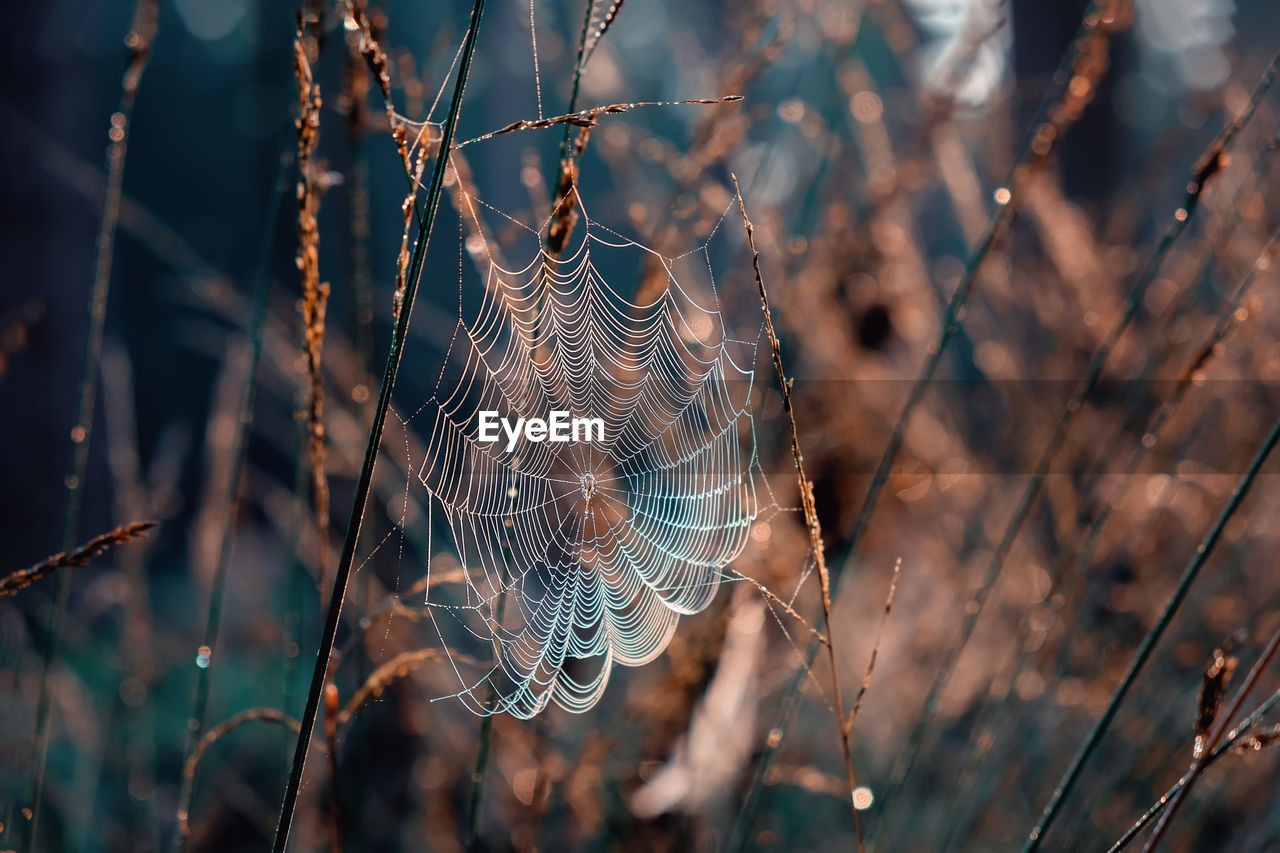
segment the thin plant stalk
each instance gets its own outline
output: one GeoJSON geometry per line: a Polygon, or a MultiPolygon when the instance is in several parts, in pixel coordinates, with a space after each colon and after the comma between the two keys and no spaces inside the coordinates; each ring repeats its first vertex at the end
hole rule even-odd
{"type": "MultiPolygon", "coordinates": [[[[959,637],[947,650],[944,660],[935,675],[919,716],[891,774],[891,782],[898,794],[911,772],[943,690],[974,633],[976,626],[1024,523],[1028,519],[1044,485],[1052,462],[1065,441],[1071,425],[1100,379],[1107,361],[1141,305],[1151,285],[1156,279],[1170,251],[1191,222],[1208,183],[1225,161],[1225,154],[1236,135],[1248,122],[1254,112],[1252,108],[1227,127],[1202,155],[1196,177],[1188,184],[1183,202],[1174,212],[1161,240],[1131,288],[1120,315],[1090,360],[1085,375],[1069,398],[1039,459],[1035,470],[989,561],[985,575],[966,608],[959,637]]],[[[1254,107],[1270,85],[1274,65],[1254,92],[1254,107]]],[[[899,796],[894,799],[905,804],[905,798],[899,796]]]]}
{"type": "MultiPolygon", "coordinates": [[[[71,551],[77,538],[93,423],[116,234],[119,222],[128,139],[140,81],[147,66],[157,27],[158,0],[138,0],[129,32],[125,40],[129,53],[117,111],[112,115],[107,154],[107,184],[96,242],[95,273],[90,295],[88,336],[79,387],[77,422],[70,433],[73,446],[66,482],[66,500],[63,516],[62,552],[71,551]]],[[[58,656],[62,627],[67,612],[71,588],[71,573],[60,571],[57,592],[49,620],[49,632],[43,655],[34,740],[36,753],[31,775],[30,814],[22,848],[27,853],[35,849],[48,757],[52,701],[51,679],[53,666],[58,656]]]]}
{"type": "MultiPolygon", "coordinates": [[[[1241,737],[1253,728],[1271,708],[1280,702],[1280,690],[1270,696],[1243,721],[1228,732],[1226,738],[1216,748],[1209,752],[1203,763],[1206,768],[1235,746],[1241,737]]],[[[1118,853],[1126,847],[1149,822],[1161,813],[1187,781],[1188,777],[1184,776],[1164,794],[1109,848],[1108,853],[1118,853]]]]}
{"type": "Polygon", "coordinates": [[[868,663],[852,708],[846,725],[851,736],[864,698],[869,688],[876,664],[884,629],[891,611],[900,575],[902,561],[900,557],[895,562],[894,568],[881,617],[868,663]]]}
{"type": "MultiPolygon", "coordinates": [[[[482,719],[476,763],[472,778],[472,786],[467,808],[465,846],[468,851],[479,850],[479,818],[491,746],[494,710],[498,699],[497,687],[491,682],[486,700],[486,714],[482,719]]],[[[507,586],[510,581],[508,566],[513,557],[511,527],[507,527],[503,547],[504,561],[495,624],[502,625],[507,601],[507,586]]],[[[517,491],[513,480],[509,493],[508,513],[514,513],[517,491]]],[[[500,666],[499,651],[495,649],[492,665],[496,668],[500,666]]]]}
{"type": "Polygon", "coordinates": [[[472,784],[466,810],[466,831],[464,847],[468,852],[480,849],[479,832],[479,817],[492,740],[493,709],[496,698],[496,691],[491,686],[488,701],[488,712],[482,719],[476,763],[472,776],[472,784]]]}
{"type": "MultiPolygon", "coordinates": [[[[479,850],[479,818],[491,745],[494,710],[498,699],[498,690],[491,681],[486,701],[487,712],[482,721],[479,739],[479,746],[466,817],[466,827],[465,846],[468,851],[479,850]]],[[[507,586],[510,582],[508,566],[513,558],[511,527],[507,526],[503,548],[504,561],[495,624],[502,625],[507,601],[507,586]]],[[[516,486],[513,481],[509,491],[510,497],[508,507],[509,514],[514,513],[517,496],[516,486]]],[[[500,664],[499,652],[495,649],[493,665],[496,669],[500,664]]]]}
{"type": "MultiPolygon", "coordinates": [[[[260,721],[276,723],[297,731],[299,723],[281,711],[271,708],[252,708],[235,714],[207,731],[184,761],[183,770],[183,779],[194,779],[198,765],[204,754],[216,741],[239,728],[247,722],[260,721]]],[[[179,830],[185,838],[190,832],[190,815],[186,812],[179,812],[178,818],[180,823],[179,830]]]]}
{"type": "MultiPolygon", "coordinates": [[[[949,345],[960,328],[960,317],[988,257],[1011,227],[1016,216],[1022,175],[1049,156],[1065,128],[1057,125],[1074,122],[1074,114],[1064,106],[1073,67],[1081,58],[1092,38],[1108,38],[1109,21],[1102,17],[1104,2],[1096,0],[1086,9],[1081,27],[1064,54],[1052,86],[1043,99],[1037,119],[1026,136],[1005,185],[1005,190],[984,234],[974,247],[961,278],[946,307],[937,339],[931,345],[920,374],[913,384],[904,407],[895,424],[851,531],[845,558],[845,566],[853,560],[862,537],[866,531],[916,408],[920,405],[949,345]],[[1037,144],[1047,137],[1047,144],[1037,144]]],[[[798,670],[788,686],[777,721],[765,746],[743,806],[737,818],[728,850],[742,850],[759,802],[759,795],[792,715],[798,706],[795,697],[818,650],[816,644],[811,644],[804,664],[798,670]]],[[[833,587],[837,590],[844,571],[838,569],[832,576],[833,587]]]]}
{"type": "MultiPolygon", "coordinates": [[[[1177,384],[1156,413],[1143,435],[1155,439],[1178,410],[1199,371],[1212,356],[1229,331],[1239,308],[1261,274],[1267,270],[1280,243],[1280,231],[1266,245],[1249,272],[1223,306],[1211,332],[1182,372],[1177,384]]],[[[1065,558],[1055,573],[1052,586],[1047,596],[1049,619],[1043,630],[1064,610],[1064,600],[1055,596],[1063,584],[1067,561],[1073,562],[1070,579],[1077,580],[1082,577],[1090,564],[1091,555],[1115,508],[1132,483],[1135,474],[1157,445],[1156,441],[1143,440],[1126,467],[1123,479],[1090,527],[1087,537],[1074,556],[1065,558]]],[[[1008,686],[1000,704],[975,741],[979,743],[990,742],[1002,728],[1014,701],[1017,677],[1025,668],[1033,652],[1025,647],[1031,629],[1025,620],[1013,646],[1023,650],[1016,658],[1012,673],[1007,679],[1008,686]]],[[[986,749],[976,746],[961,773],[957,796],[962,795],[986,755],[986,749]]],[[[953,816],[953,837],[957,837],[964,823],[953,816]]]]}
{"type": "Polygon", "coordinates": [[[1082,770],[1108,729],[1125,697],[1186,597],[1192,585],[1217,544],[1228,522],[1234,515],[1248,493],[1258,474],[1280,437],[1280,418],[1273,425],[1215,521],[1202,540],[1187,564],[1170,599],[1156,622],[1147,633],[1102,715],[1097,721],[1056,788],[1039,821],[1032,830],[1024,847],[1024,853],[1036,850],[1080,776],[1082,770]]]}
{"type": "Polygon", "coordinates": [[[10,596],[61,569],[86,566],[95,558],[113,547],[141,536],[157,524],[153,521],[140,521],[123,525],[97,537],[69,552],[63,552],[48,558],[30,567],[0,578],[0,597],[10,596]]]}
{"type": "Polygon", "coordinates": [[[858,809],[853,805],[853,791],[857,786],[851,751],[850,734],[853,718],[846,718],[834,647],[834,626],[831,620],[832,603],[830,574],[825,561],[825,551],[811,483],[805,473],[796,420],[791,399],[792,382],[785,374],[780,345],[775,329],[760,266],[760,256],[754,241],[754,229],[747,215],[736,175],[731,175],[752,258],[752,266],[762,306],[765,329],[771,348],[772,361],[781,389],[784,410],[790,424],[791,449],[799,486],[803,511],[810,542],[810,550],[819,578],[823,619],[827,629],[825,644],[830,669],[836,716],[840,731],[842,755],[849,789],[849,801],[854,825],[856,845],[859,853],[865,848],[858,809]]]}
{"type": "MultiPolygon", "coordinates": [[[[271,282],[271,262],[283,199],[288,189],[288,174],[293,161],[292,145],[287,142],[282,145],[273,190],[269,199],[258,257],[253,299],[246,331],[250,347],[245,379],[237,405],[237,416],[230,457],[231,469],[227,482],[223,523],[213,577],[210,583],[210,595],[201,647],[197,654],[196,684],[187,725],[187,741],[183,754],[189,758],[202,740],[206,723],[226,579],[234,549],[234,537],[253,415],[271,282]]],[[[189,814],[194,788],[194,775],[184,775],[178,798],[178,815],[189,814]]],[[[180,817],[169,847],[175,853],[184,849],[187,838],[184,821],[180,817]]]]}
{"type": "MultiPolygon", "coordinates": [[[[1208,740],[1205,750],[1211,752],[1222,742],[1232,721],[1266,669],[1271,664],[1280,648],[1280,629],[1272,636],[1259,658],[1253,666],[1226,713],[1221,715],[1213,733],[1208,740]]],[[[1193,758],[1192,764],[1156,826],[1144,849],[1148,853],[1156,849],[1190,789],[1206,768],[1205,751],[1199,751],[1193,758]]]]}
{"type": "MultiPolygon", "coordinates": [[[[1108,705],[1055,789],[1038,822],[1029,834],[1024,850],[1028,853],[1037,849],[1044,833],[1053,822],[1079,776],[1081,770],[1105,732],[1125,695],[1181,601],[1221,532],[1221,527],[1235,510],[1276,439],[1280,426],[1279,420],[1256,456],[1249,470],[1237,486],[1217,523],[1188,565],[1174,595],[1162,616],[1147,635],[1108,705]]],[[[1280,54],[1276,54],[1253,91],[1249,106],[1228,125],[1197,164],[1196,174],[1188,188],[1187,200],[1175,216],[1175,227],[1180,213],[1183,222],[1188,219],[1207,181],[1225,164],[1227,148],[1236,135],[1248,123],[1273,83],[1280,65],[1280,54]]],[[[1176,237],[1176,228],[1171,226],[1162,243],[1162,247],[1176,237]]]]}
{"type": "Polygon", "coordinates": [[[442,191],[445,172],[486,1],[476,0],[463,47],[460,67],[433,172],[414,250],[378,396],[363,464],[356,484],[354,500],[341,554],[337,565],[333,588],[307,699],[273,844],[273,853],[284,853],[288,841],[310,742],[314,729],[347,588],[353,567],[355,552],[370,491],[383,431],[417,293],[428,243],[442,191]]]}
{"type": "MultiPolygon", "coordinates": [[[[298,85],[299,115],[296,122],[298,145],[298,174],[297,261],[302,287],[301,311],[305,361],[306,392],[304,410],[298,416],[307,423],[307,452],[314,521],[319,603],[323,610],[325,592],[328,586],[330,502],[326,463],[326,446],[323,419],[324,392],[322,366],[326,314],[330,290],[328,283],[321,281],[319,267],[319,208],[326,183],[318,163],[312,161],[320,136],[321,89],[313,74],[311,50],[308,41],[308,25],[313,19],[320,23],[318,41],[324,38],[321,5],[316,3],[311,13],[300,12],[294,46],[294,74],[298,85]]],[[[330,772],[330,845],[332,853],[341,853],[336,737],[337,689],[330,676],[325,686],[325,730],[330,772]]]]}
{"type": "MultiPolygon", "coordinates": [[[[581,82],[587,56],[587,43],[589,36],[593,8],[595,4],[594,0],[586,0],[583,19],[580,34],[569,102],[568,115],[576,112],[579,99],[581,82]]],[[[559,167],[562,171],[569,154],[570,144],[574,129],[572,125],[566,124],[560,148],[559,167]]]]}
{"type": "Polygon", "coordinates": [[[329,787],[329,807],[331,813],[329,817],[330,845],[331,853],[342,853],[342,840],[340,816],[340,802],[338,786],[339,773],[337,735],[337,726],[340,704],[339,690],[330,676],[326,682],[324,690],[325,713],[324,724],[325,743],[330,774],[329,787]]]}
{"type": "Polygon", "coordinates": [[[305,403],[299,415],[307,424],[308,464],[311,476],[312,505],[316,530],[316,556],[322,609],[324,591],[328,585],[329,491],[326,473],[326,449],[323,422],[324,397],[321,364],[329,286],[320,280],[318,214],[324,183],[313,157],[319,139],[321,94],[312,72],[307,42],[307,17],[300,16],[294,46],[294,71],[298,86],[299,114],[296,124],[298,145],[298,178],[297,261],[302,287],[301,311],[306,373],[305,403]]]}

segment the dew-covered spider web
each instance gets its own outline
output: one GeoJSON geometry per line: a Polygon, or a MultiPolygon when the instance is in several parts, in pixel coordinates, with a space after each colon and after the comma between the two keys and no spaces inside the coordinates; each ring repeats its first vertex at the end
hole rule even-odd
{"type": "MultiPolygon", "coordinates": [[[[786,574],[772,578],[792,591],[779,595],[739,566],[769,540],[778,513],[798,514],[798,508],[780,506],[770,479],[795,483],[779,428],[781,405],[736,200],[726,189],[719,215],[704,216],[680,255],[666,256],[591,218],[577,190],[540,220],[508,214],[478,197],[459,153],[445,172],[450,204],[442,204],[424,279],[438,285],[452,275],[440,258],[451,212],[456,218],[456,313],[450,318],[420,300],[416,313],[435,311],[429,336],[438,349],[427,363],[408,350],[396,393],[421,395],[393,413],[402,428],[405,481],[396,528],[373,548],[376,555],[399,533],[396,587],[386,626],[398,612],[430,626],[455,686],[435,699],[455,698],[474,713],[532,718],[552,704],[577,713],[595,707],[619,667],[639,667],[662,655],[684,617],[707,610],[724,582],[747,582],[759,592],[802,667],[805,660],[792,633],[814,631],[793,606],[813,567],[800,550],[785,555],[786,574]],[[547,435],[484,433],[487,413],[512,425],[559,415],[591,440],[550,441],[547,435]],[[549,226],[573,218],[568,244],[557,254],[546,249],[549,226]],[[405,554],[411,528],[425,535],[426,573],[405,554]],[[761,450],[784,461],[779,473],[766,477],[761,450]]],[[[534,6],[530,4],[530,32],[538,119],[544,118],[534,6]]],[[[588,57],[617,7],[596,2],[588,42],[588,57]]],[[[414,149],[438,137],[435,124],[399,119],[417,131],[414,149]]],[[[794,524],[795,541],[804,542],[803,524],[794,524]]]]}
{"type": "MultiPolygon", "coordinates": [[[[763,326],[754,290],[735,282],[747,336],[736,336],[722,300],[711,245],[728,220],[729,203],[706,239],[678,258],[665,257],[591,219],[578,201],[574,235],[558,257],[543,247],[547,223],[521,223],[465,191],[457,191],[459,243],[457,317],[430,396],[401,422],[417,438],[408,454],[407,499],[425,505],[428,529],[438,531],[415,606],[422,606],[457,680],[456,697],[474,713],[534,717],[552,703],[575,713],[593,708],[619,666],[639,667],[661,655],[684,616],[699,613],[713,601],[723,580],[753,581],[731,565],[781,510],[760,463],[756,420],[760,391],[763,326]],[[554,414],[603,428],[562,431],[582,440],[556,441],[506,431],[522,419],[550,420],[554,414]],[[496,220],[517,245],[524,263],[509,261],[483,220],[496,220]],[[495,432],[482,433],[485,416],[507,421],[495,432]],[[620,276],[634,296],[613,284],[620,276]]],[[[767,591],[773,607],[796,617],[788,602],[767,591]]]]}

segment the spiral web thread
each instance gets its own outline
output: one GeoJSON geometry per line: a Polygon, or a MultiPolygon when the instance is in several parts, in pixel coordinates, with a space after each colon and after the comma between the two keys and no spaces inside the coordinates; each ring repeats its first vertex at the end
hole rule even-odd
{"type": "MultiPolygon", "coordinates": [[[[656,659],[674,635],[680,616],[701,612],[713,600],[722,579],[746,579],[729,565],[748,543],[754,522],[779,509],[758,461],[751,398],[761,328],[751,342],[733,338],[726,329],[708,248],[711,238],[680,258],[666,258],[592,221],[583,212],[578,239],[557,259],[540,247],[523,268],[504,268],[478,226],[464,243],[486,279],[476,309],[467,311],[460,272],[459,315],[433,394],[409,419],[426,446],[423,458],[410,460],[430,513],[443,512],[462,569],[437,586],[428,567],[426,609],[460,682],[456,696],[475,714],[506,713],[530,719],[553,702],[570,711],[585,712],[599,700],[616,665],[639,666],[656,659]],[[604,421],[604,440],[557,443],[519,438],[510,453],[504,431],[493,444],[479,441],[479,412],[494,411],[514,425],[518,417],[548,419],[552,410],[604,421]],[[635,248],[662,267],[668,285],[647,305],[629,301],[608,283],[595,262],[596,255],[635,248]],[[493,664],[478,677],[465,677],[441,625],[447,615],[492,652],[493,664]],[[675,262],[706,261],[708,292],[694,294],[675,279],[675,262]]],[[[537,238],[540,232],[467,195],[471,218],[482,205],[537,238]]]]}

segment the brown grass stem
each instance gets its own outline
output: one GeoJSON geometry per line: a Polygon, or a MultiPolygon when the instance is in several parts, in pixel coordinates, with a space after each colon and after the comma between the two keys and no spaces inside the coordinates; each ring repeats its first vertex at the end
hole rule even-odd
{"type": "Polygon", "coordinates": [[[329,805],[330,813],[328,821],[330,836],[330,850],[334,853],[340,853],[342,848],[338,783],[339,775],[337,730],[340,701],[339,691],[330,674],[325,686],[324,691],[325,715],[324,720],[325,744],[330,777],[329,782],[329,805]]]}
{"type": "Polygon", "coordinates": [[[88,542],[68,552],[60,552],[28,568],[20,570],[0,579],[0,597],[13,595],[59,569],[87,566],[93,559],[114,547],[140,537],[147,531],[156,526],[156,521],[141,521],[123,525],[92,539],[88,542]]]}
{"type": "MultiPolygon", "coordinates": [[[[1211,753],[1222,743],[1235,717],[1265,671],[1280,650],[1280,630],[1277,630],[1272,636],[1240,687],[1227,711],[1220,715],[1204,749],[1211,753]]],[[[1191,766],[1187,771],[1144,848],[1144,853],[1154,851],[1168,830],[1173,819],[1191,788],[1202,774],[1207,764],[1204,751],[1200,751],[1193,758],[1191,766]]]]}
{"type": "MultiPolygon", "coordinates": [[[[183,779],[194,782],[196,771],[201,760],[208,748],[223,737],[251,721],[262,721],[280,724],[297,731],[301,728],[297,720],[276,709],[266,708],[253,708],[238,713],[208,730],[199,740],[183,764],[183,779]]],[[[178,810],[178,833],[185,839],[190,835],[190,816],[189,807],[178,810]]]]}
{"type": "Polygon", "coordinates": [[[392,96],[389,60],[374,32],[366,10],[366,0],[346,0],[345,6],[349,27],[357,33],[354,48],[364,59],[382,95],[390,130],[403,166],[407,174],[412,172],[411,159],[406,124],[396,110],[392,96]]]}
{"type": "Polygon", "coordinates": [[[342,727],[348,725],[357,711],[370,701],[380,696],[394,682],[408,676],[424,664],[444,658],[444,653],[441,649],[428,648],[403,652],[376,668],[348,701],[337,717],[337,724],[342,727]]]}
{"type": "Polygon", "coordinates": [[[744,99],[739,95],[727,95],[715,98],[689,99],[670,101],[620,103],[605,105],[553,117],[534,120],[519,120],[501,128],[467,140],[457,144],[457,149],[476,143],[486,141],[495,137],[526,130],[534,130],[565,126],[567,130],[597,127],[600,116],[622,114],[638,108],[689,105],[714,105],[738,102],[744,99]]]}
{"type": "Polygon", "coordinates": [[[898,558],[895,562],[894,568],[881,617],[876,634],[869,660],[853,704],[846,726],[851,736],[863,700],[869,688],[876,664],[884,629],[890,614],[900,575],[902,558],[898,558]]]}
{"type": "MultiPolygon", "coordinates": [[[[1244,738],[1271,709],[1280,702],[1280,691],[1277,691],[1260,704],[1248,717],[1229,731],[1223,741],[1214,749],[1207,753],[1203,765],[1205,769],[1231,750],[1236,748],[1242,743],[1249,743],[1244,738]]],[[[1109,849],[1107,853],[1118,853],[1130,844],[1135,837],[1156,817],[1160,815],[1178,792],[1186,784],[1187,778],[1185,774],[1143,814],[1126,831],[1109,849]]]]}
{"type": "Polygon", "coordinates": [[[849,789],[849,803],[853,819],[857,849],[861,852],[864,848],[860,817],[853,803],[853,791],[857,787],[850,742],[852,717],[846,719],[834,645],[834,627],[831,620],[832,603],[830,574],[825,561],[825,552],[812,484],[806,475],[803,456],[799,442],[799,433],[791,397],[792,380],[787,378],[782,359],[780,343],[773,324],[771,312],[760,264],[760,255],[755,243],[753,226],[748,217],[736,175],[731,175],[752,258],[752,266],[763,311],[765,331],[771,347],[772,361],[781,391],[783,408],[790,425],[790,443],[810,545],[810,550],[819,578],[823,619],[829,633],[824,642],[830,668],[836,716],[840,732],[841,747],[849,789]]]}
{"type": "Polygon", "coordinates": [[[307,456],[311,477],[312,507],[315,520],[318,582],[322,598],[328,586],[329,490],[325,469],[325,439],[323,421],[324,394],[321,367],[329,284],[320,280],[318,212],[326,181],[321,164],[313,160],[320,133],[321,92],[312,72],[308,43],[308,21],[300,15],[293,46],[294,74],[298,85],[297,152],[298,247],[296,260],[301,279],[302,297],[300,304],[306,373],[305,407],[301,415],[307,426],[307,456]]]}

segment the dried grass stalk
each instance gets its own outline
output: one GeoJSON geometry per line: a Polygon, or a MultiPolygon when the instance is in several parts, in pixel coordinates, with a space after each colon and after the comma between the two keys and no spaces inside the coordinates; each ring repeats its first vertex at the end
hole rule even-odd
{"type": "Polygon", "coordinates": [[[591,108],[558,116],[534,120],[519,120],[499,129],[465,141],[455,146],[459,148],[518,131],[544,129],[559,126],[582,128],[591,128],[597,126],[600,115],[611,115],[624,113],[638,108],[659,106],[696,105],[713,105],[736,102],[743,99],[741,95],[727,95],[718,98],[704,99],[688,99],[675,101],[618,103],[591,108]]]}
{"type": "MultiPolygon", "coordinates": [[[[1262,675],[1269,667],[1280,651],[1280,629],[1271,636],[1259,657],[1251,668],[1226,713],[1220,717],[1208,738],[1207,743],[1193,759],[1192,764],[1162,815],[1144,849],[1145,853],[1155,850],[1167,831],[1190,789],[1202,774],[1208,763],[1204,760],[1205,753],[1214,753],[1230,736],[1231,720],[1235,718],[1262,675]]],[[[1246,740],[1243,745],[1258,749],[1275,741],[1271,732],[1263,731],[1246,740]]],[[[1280,422],[1278,422],[1271,441],[1272,447],[1275,442],[1274,436],[1280,433],[1280,422]]]]}
{"type": "Polygon", "coordinates": [[[337,723],[340,701],[338,687],[330,680],[325,686],[324,698],[325,704],[324,728],[330,774],[330,813],[329,817],[330,845],[332,853],[340,853],[342,848],[339,818],[338,772],[337,723]]]}
{"type": "MultiPolygon", "coordinates": [[[[158,0],[138,0],[129,32],[125,39],[128,55],[117,112],[111,114],[107,155],[107,181],[97,236],[93,284],[90,291],[88,335],[78,389],[77,419],[71,433],[74,446],[67,476],[61,548],[69,552],[78,534],[93,426],[116,235],[121,218],[124,170],[133,112],[142,75],[146,69],[156,35],[158,23],[158,0]]],[[[32,763],[30,797],[32,811],[22,849],[28,853],[36,848],[48,753],[51,706],[51,672],[60,648],[61,634],[70,599],[71,577],[65,573],[60,577],[43,656],[34,741],[36,754],[32,763]]]]}
{"type": "Polygon", "coordinates": [[[1195,733],[1194,756],[1198,758],[1204,754],[1207,739],[1218,716],[1222,702],[1238,664],[1238,658],[1228,653],[1227,648],[1215,648],[1212,659],[1206,668],[1198,696],[1198,706],[1195,724],[1195,733]]]}
{"type": "Polygon", "coordinates": [[[336,717],[337,725],[344,727],[349,724],[352,717],[365,703],[380,696],[393,682],[405,677],[426,663],[443,658],[443,650],[433,648],[425,648],[402,653],[377,668],[351,698],[341,712],[336,717]]]}
{"type": "Polygon", "coordinates": [[[319,235],[317,217],[326,182],[322,168],[313,159],[319,136],[321,99],[320,89],[313,77],[309,54],[306,22],[300,16],[294,46],[294,72],[298,83],[299,115],[296,124],[298,139],[298,251],[296,262],[301,274],[302,292],[301,308],[308,391],[303,415],[307,423],[308,451],[317,535],[317,560],[320,568],[319,587],[322,592],[328,588],[329,489],[325,469],[325,446],[323,420],[323,385],[321,375],[321,363],[329,285],[319,280],[319,235]]]}
{"type": "Polygon", "coordinates": [[[95,558],[113,547],[141,537],[144,533],[157,525],[156,521],[140,521],[121,526],[97,537],[69,552],[60,552],[26,569],[17,571],[0,580],[0,597],[13,595],[59,569],[86,566],[95,558]]]}
{"type": "Polygon", "coordinates": [[[383,97],[390,130],[405,169],[409,172],[411,160],[408,146],[406,125],[395,109],[392,97],[388,58],[377,37],[374,26],[367,13],[365,0],[345,0],[349,27],[358,33],[355,43],[355,48],[363,58],[383,97]]]}
{"type": "MultiPolygon", "coordinates": [[[[791,428],[791,445],[812,556],[819,577],[823,619],[829,630],[831,626],[831,584],[812,485],[805,472],[803,456],[799,444],[798,430],[791,397],[792,380],[786,377],[780,349],[780,343],[775,330],[754,238],[754,229],[747,215],[736,175],[732,175],[738,206],[743,219],[752,260],[753,269],[762,305],[766,334],[771,347],[773,363],[782,393],[783,407],[791,428]]],[[[850,729],[845,715],[832,636],[828,636],[824,644],[828,654],[836,714],[840,731],[842,752],[849,789],[849,801],[853,818],[858,851],[864,850],[860,819],[852,801],[852,792],[857,787],[850,746],[850,729]]]]}
{"type": "Polygon", "coordinates": [[[402,212],[404,224],[398,258],[397,273],[393,298],[393,317],[398,320],[403,309],[410,270],[411,253],[410,248],[410,236],[416,208],[417,196],[425,166],[427,146],[419,147],[413,169],[410,188],[402,204],[402,212]]]}
{"type": "Polygon", "coordinates": [[[869,659],[868,664],[847,721],[846,728],[851,736],[862,702],[869,687],[876,663],[884,628],[890,613],[900,575],[901,563],[901,557],[895,561],[893,573],[875,640],[869,659]]]}
{"type": "MultiPolygon", "coordinates": [[[[296,732],[300,730],[299,722],[283,712],[273,708],[254,708],[239,712],[206,732],[188,757],[183,770],[184,781],[193,781],[199,763],[206,750],[219,739],[237,729],[246,723],[257,720],[285,725],[296,732]]],[[[189,810],[183,807],[177,814],[179,836],[185,839],[190,833],[189,810]]]]}

